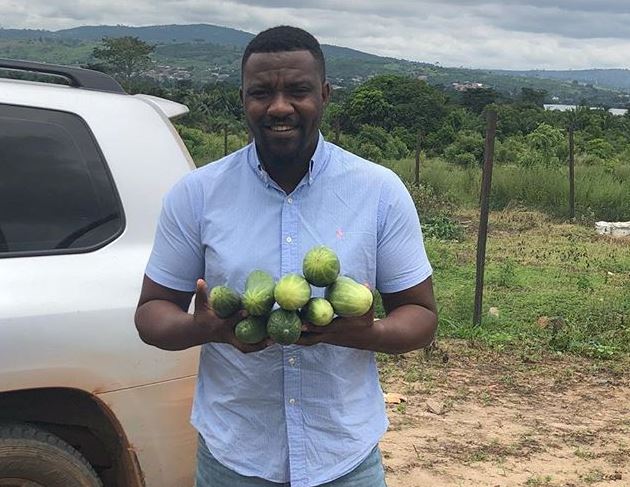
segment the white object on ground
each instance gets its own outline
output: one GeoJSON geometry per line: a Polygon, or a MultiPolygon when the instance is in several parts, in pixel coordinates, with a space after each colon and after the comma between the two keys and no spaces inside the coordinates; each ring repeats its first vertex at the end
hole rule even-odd
{"type": "Polygon", "coordinates": [[[604,235],[617,236],[630,236],[630,221],[626,222],[612,222],[600,221],[595,223],[596,231],[600,234],[604,235]]]}

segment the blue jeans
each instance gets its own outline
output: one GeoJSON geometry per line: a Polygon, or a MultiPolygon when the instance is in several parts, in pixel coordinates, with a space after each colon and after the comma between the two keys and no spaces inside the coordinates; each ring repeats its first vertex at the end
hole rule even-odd
{"type": "MultiPolygon", "coordinates": [[[[218,462],[210,453],[203,440],[200,436],[197,454],[197,467],[195,487],[290,487],[290,483],[276,483],[257,477],[251,477],[243,476],[229,469],[218,462]]],[[[384,472],[379,449],[377,445],[362,463],[349,473],[333,481],[320,485],[320,487],[386,487],[384,472]]]]}

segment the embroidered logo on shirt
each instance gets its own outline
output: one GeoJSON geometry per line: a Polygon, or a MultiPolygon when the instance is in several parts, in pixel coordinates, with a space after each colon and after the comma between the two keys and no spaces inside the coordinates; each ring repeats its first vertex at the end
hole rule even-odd
{"type": "Polygon", "coordinates": [[[336,235],[338,239],[343,239],[344,237],[344,231],[340,228],[339,227],[336,231],[336,235]]]}

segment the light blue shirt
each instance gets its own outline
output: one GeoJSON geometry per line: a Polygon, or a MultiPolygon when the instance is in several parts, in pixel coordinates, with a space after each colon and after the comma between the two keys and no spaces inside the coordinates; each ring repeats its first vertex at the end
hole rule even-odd
{"type": "MultiPolygon", "coordinates": [[[[321,136],[308,173],[289,196],[264,171],[253,144],[185,176],[165,197],[153,251],[145,272],[153,281],[175,290],[194,291],[196,279],[204,277],[210,287],[224,284],[242,293],[248,273],[256,268],[269,272],[276,280],[288,273],[301,273],[303,257],[314,245],[325,245],[336,251],[341,263],[341,273],[384,293],[400,292],[425,280],[433,272],[426,256],[416,209],[404,185],[392,171],[367,161],[323,140],[321,136]]],[[[367,456],[387,429],[388,423],[373,352],[324,344],[309,347],[274,345],[256,353],[244,354],[229,345],[210,343],[202,346],[192,420],[215,459],[241,475],[261,477],[274,482],[291,482],[292,487],[310,487],[331,481],[353,470],[367,456]]],[[[313,288],[313,296],[323,296],[324,289],[313,288]]]]}

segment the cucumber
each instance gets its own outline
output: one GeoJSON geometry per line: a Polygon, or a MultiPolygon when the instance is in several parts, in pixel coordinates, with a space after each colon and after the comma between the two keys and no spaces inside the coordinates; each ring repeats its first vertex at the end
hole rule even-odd
{"type": "Polygon", "coordinates": [[[315,297],[317,298],[311,298],[306,305],[301,311],[301,317],[307,322],[317,326],[326,326],[332,321],[334,314],[333,308],[329,301],[324,298],[315,297]]]}
{"type": "Polygon", "coordinates": [[[372,305],[373,301],[373,293],[365,286],[358,283],[351,278],[346,276],[340,276],[334,283],[326,288],[325,296],[331,304],[336,314],[343,317],[349,317],[360,316],[368,312],[372,305]]]}
{"type": "Polygon", "coordinates": [[[297,342],[300,337],[302,324],[300,319],[295,311],[290,311],[279,308],[273,311],[270,315],[267,324],[267,332],[270,338],[282,345],[288,345],[297,342]]]}
{"type": "Polygon", "coordinates": [[[254,270],[248,276],[246,281],[245,288],[242,298],[243,306],[250,315],[257,316],[267,315],[272,309],[274,302],[274,290],[275,286],[273,277],[265,271],[259,270],[254,270]]]}
{"type": "Polygon", "coordinates": [[[267,325],[267,319],[263,316],[250,316],[236,324],[235,330],[235,334],[238,340],[247,344],[252,344],[259,343],[268,336],[266,327],[267,325]]]}
{"type": "Polygon", "coordinates": [[[325,246],[316,246],[307,252],[303,260],[303,274],[307,281],[317,287],[325,287],[333,283],[339,275],[340,269],[340,263],[338,258],[333,250],[325,246]]]}
{"type": "Polygon", "coordinates": [[[241,305],[241,299],[240,295],[228,287],[226,286],[216,286],[210,291],[208,301],[209,307],[213,309],[216,315],[224,319],[230,316],[240,309],[241,305]]]}
{"type": "Polygon", "coordinates": [[[294,311],[302,307],[307,303],[311,296],[311,288],[306,279],[298,274],[287,274],[280,279],[276,285],[274,291],[275,301],[284,309],[294,311]]]}

